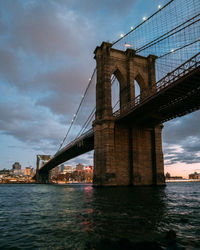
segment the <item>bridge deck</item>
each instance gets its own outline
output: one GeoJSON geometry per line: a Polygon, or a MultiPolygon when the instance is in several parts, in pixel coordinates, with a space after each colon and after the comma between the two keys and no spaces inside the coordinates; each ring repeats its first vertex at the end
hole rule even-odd
{"type": "Polygon", "coordinates": [[[40,167],[39,173],[42,174],[48,173],[50,170],[62,163],[78,156],[85,153],[90,151],[94,149],[94,134],[92,130],[90,130],[85,134],[76,140],[75,140],[62,149],[54,155],[54,157],[49,161],[41,168],[40,167]]]}
{"type": "Polygon", "coordinates": [[[184,114],[190,113],[200,108],[200,65],[199,67],[185,75],[184,77],[178,79],[171,84],[159,91],[154,93],[153,95],[146,99],[136,106],[132,106],[129,110],[125,110],[120,114],[116,114],[116,119],[120,122],[129,122],[142,125],[149,124],[153,125],[167,121],[176,117],[186,115],[184,114]]]}

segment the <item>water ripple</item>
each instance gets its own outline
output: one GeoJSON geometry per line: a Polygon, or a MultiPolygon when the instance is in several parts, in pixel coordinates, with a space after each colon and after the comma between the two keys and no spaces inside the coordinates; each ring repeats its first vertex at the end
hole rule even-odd
{"type": "Polygon", "coordinates": [[[129,244],[135,247],[129,249],[137,249],[136,245],[146,241],[150,245],[155,243],[164,249],[170,249],[166,240],[166,233],[173,229],[176,233],[176,246],[188,249],[200,249],[199,234],[200,236],[200,211],[199,207],[200,195],[200,183],[170,183],[164,188],[140,187],[130,188],[126,187],[122,188],[94,188],[90,185],[26,185],[6,184],[0,186],[0,249],[101,249],[103,244],[112,247],[122,244],[129,244]]]}

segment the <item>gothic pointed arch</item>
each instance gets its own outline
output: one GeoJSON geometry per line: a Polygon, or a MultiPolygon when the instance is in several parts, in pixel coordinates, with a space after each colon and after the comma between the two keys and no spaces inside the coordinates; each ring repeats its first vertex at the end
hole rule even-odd
{"type": "Polygon", "coordinates": [[[121,107],[121,106],[127,102],[127,97],[128,93],[126,79],[126,73],[125,69],[121,66],[122,67],[119,67],[115,65],[115,67],[110,71],[112,72],[111,79],[113,75],[116,79],[115,78],[115,82],[119,83],[117,85],[117,87],[115,83],[115,87],[118,89],[112,88],[112,92],[111,95],[113,95],[114,90],[116,96],[116,91],[118,91],[118,104],[116,109],[115,107],[115,111],[121,107]]]}
{"type": "Polygon", "coordinates": [[[136,80],[134,80],[134,85],[135,97],[140,96],[141,92],[140,86],[136,80]]]}
{"type": "Polygon", "coordinates": [[[111,79],[111,99],[112,111],[113,113],[118,110],[119,110],[120,106],[120,83],[117,76],[115,75],[117,74],[112,74],[111,79]]]}
{"type": "Polygon", "coordinates": [[[120,85],[120,89],[121,88],[124,86],[125,82],[125,77],[123,73],[122,74],[123,70],[124,69],[119,68],[121,67],[115,66],[115,68],[111,70],[110,75],[114,75],[117,79],[120,85]]]}
{"type": "Polygon", "coordinates": [[[137,82],[139,86],[141,91],[143,91],[145,88],[145,83],[144,79],[140,73],[138,73],[135,78],[135,79],[137,82]]]}

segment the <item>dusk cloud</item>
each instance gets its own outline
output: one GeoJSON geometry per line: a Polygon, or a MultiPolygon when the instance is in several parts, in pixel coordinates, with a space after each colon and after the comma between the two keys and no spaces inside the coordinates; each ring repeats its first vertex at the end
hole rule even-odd
{"type": "Polygon", "coordinates": [[[178,118],[169,122],[165,124],[165,127],[163,137],[164,145],[165,165],[169,165],[180,162],[184,162],[189,164],[194,163],[200,163],[200,128],[199,124],[200,118],[200,110],[195,112],[181,118],[182,119],[178,118]]]}
{"type": "MultiPolygon", "coordinates": [[[[23,144],[18,147],[29,147],[34,150],[35,154],[40,152],[55,153],[66,132],[77,109],[95,66],[95,62],[93,52],[96,46],[100,45],[103,40],[112,42],[117,39],[122,31],[129,30],[131,26],[138,24],[141,20],[135,19],[138,15],[135,11],[136,6],[141,12],[141,16],[145,10],[151,15],[157,8],[152,0],[140,6],[138,0],[115,1],[109,0],[84,0],[44,0],[0,0],[0,90],[1,94],[0,105],[0,135],[12,137],[23,144]]],[[[199,124],[200,112],[198,111],[188,116],[166,123],[163,132],[164,151],[166,164],[170,164],[182,161],[187,162],[200,162],[199,156],[200,148],[200,128],[199,124]]],[[[95,103],[94,88],[90,94],[91,98],[87,104],[92,110],[95,103]]],[[[80,156],[79,161],[85,163],[93,158],[93,152],[85,156],[80,156]]],[[[82,116],[77,123],[77,128],[86,115],[80,112],[82,116]]],[[[16,147],[16,145],[10,145],[8,149],[16,147]]]]}

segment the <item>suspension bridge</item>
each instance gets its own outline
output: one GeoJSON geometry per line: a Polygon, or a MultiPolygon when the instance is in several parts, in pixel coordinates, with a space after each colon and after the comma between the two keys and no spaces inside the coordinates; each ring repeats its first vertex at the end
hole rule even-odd
{"type": "Polygon", "coordinates": [[[37,183],[47,183],[49,171],[60,164],[64,162],[94,149],[94,184],[99,185],[164,185],[164,172],[162,146],[162,124],[167,121],[195,111],[200,108],[200,19],[200,0],[172,0],[167,2],[162,6],[158,6],[158,10],[148,18],[144,18],[142,23],[132,28],[128,33],[124,34],[114,43],[104,42],[94,51],[97,66],[94,70],[76,113],[74,115],[68,130],[56,154],[37,171],[37,183]]]}

